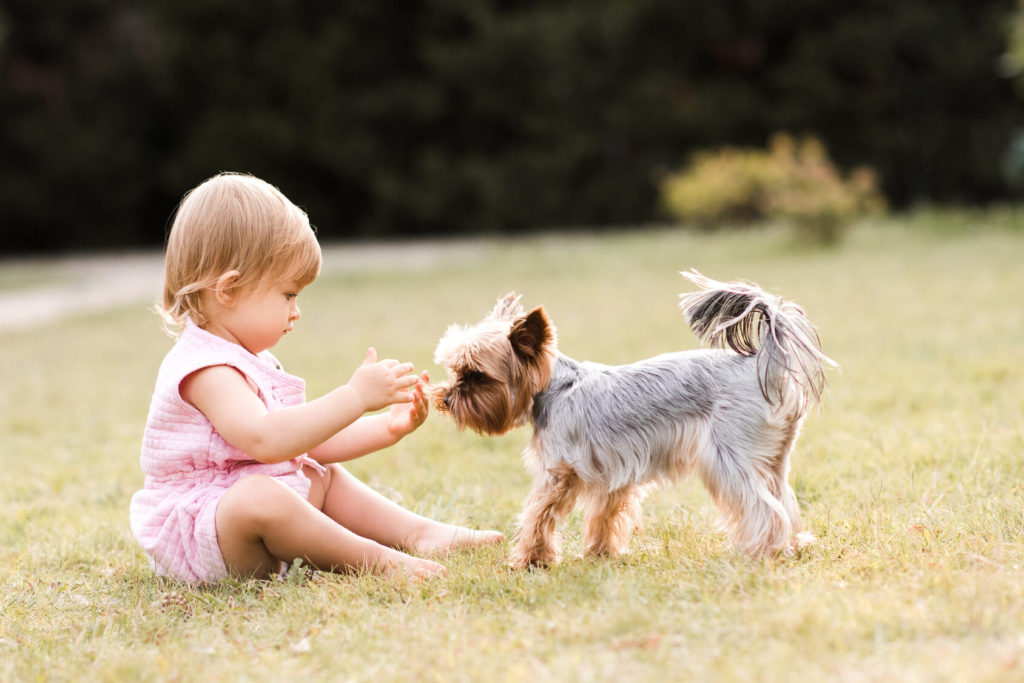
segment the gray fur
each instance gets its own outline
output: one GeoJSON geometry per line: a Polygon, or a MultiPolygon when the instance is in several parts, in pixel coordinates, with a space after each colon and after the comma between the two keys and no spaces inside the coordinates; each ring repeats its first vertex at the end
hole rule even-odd
{"type": "Polygon", "coordinates": [[[722,412],[715,398],[724,389],[723,382],[734,385],[731,389],[741,403],[762,403],[749,401],[750,389],[757,389],[753,361],[720,351],[666,354],[625,366],[614,367],[588,362],[580,363],[560,354],[555,363],[552,378],[547,389],[534,396],[533,420],[535,429],[543,433],[545,468],[562,463],[570,465],[585,482],[612,491],[631,483],[644,483],[660,479],[677,455],[686,425],[710,421],[722,412]]]}

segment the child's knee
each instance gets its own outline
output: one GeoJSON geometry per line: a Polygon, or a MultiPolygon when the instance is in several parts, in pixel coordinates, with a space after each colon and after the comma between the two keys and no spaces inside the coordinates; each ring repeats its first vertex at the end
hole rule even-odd
{"type": "Polygon", "coordinates": [[[297,501],[301,501],[295,493],[284,484],[269,476],[257,474],[245,477],[231,486],[223,496],[218,506],[218,516],[243,517],[255,521],[272,519],[286,513],[297,501]]]}
{"type": "Polygon", "coordinates": [[[337,463],[333,463],[325,466],[325,471],[322,475],[326,486],[330,487],[330,484],[339,481],[344,475],[344,471],[341,465],[337,463]]]}
{"type": "Polygon", "coordinates": [[[326,472],[322,475],[323,479],[325,490],[329,489],[335,485],[344,486],[349,476],[348,472],[338,463],[333,463],[326,466],[326,472]]]}

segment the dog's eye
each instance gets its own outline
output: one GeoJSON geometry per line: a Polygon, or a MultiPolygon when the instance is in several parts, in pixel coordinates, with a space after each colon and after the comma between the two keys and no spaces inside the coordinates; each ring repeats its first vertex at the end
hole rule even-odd
{"type": "Polygon", "coordinates": [[[462,374],[462,381],[469,384],[478,384],[486,380],[486,375],[482,372],[470,370],[462,374]]]}

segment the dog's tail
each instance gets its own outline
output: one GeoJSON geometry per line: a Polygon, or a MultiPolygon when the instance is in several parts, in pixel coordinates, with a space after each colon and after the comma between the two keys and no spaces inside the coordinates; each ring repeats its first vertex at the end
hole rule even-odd
{"type": "Polygon", "coordinates": [[[771,404],[783,404],[792,385],[798,389],[799,412],[806,410],[810,403],[819,401],[827,383],[824,370],[826,366],[837,367],[836,363],[823,353],[817,332],[798,305],[767,293],[756,285],[746,282],[716,282],[693,270],[681,274],[699,287],[700,291],[680,295],[680,306],[688,323],[703,342],[716,347],[727,347],[744,356],[756,356],[759,386],[763,396],[771,404]]]}

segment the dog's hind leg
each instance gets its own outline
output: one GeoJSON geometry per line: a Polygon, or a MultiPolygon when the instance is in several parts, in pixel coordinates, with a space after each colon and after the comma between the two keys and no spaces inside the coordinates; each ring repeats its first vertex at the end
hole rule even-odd
{"type": "MultiPolygon", "coordinates": [[[[791,527],[791,537],[788,549],[803,548],[816,542],[815,536],[811,533],[803,531],[800,507],[795,493],[788,481],[788,465],[785,465],[776,475],[770,486],[771,492],[779,498],[789,518],[791,527]]],[[[788,462],[788,452],[786,458],[788,462]]]]}
{"type": "Polygon", "coordinates": [[[762,474],[771,493],[782,503],[790,521],[791,535],[787,550],[804,547],[815,542],[815,537],[810,533],[803,532],[801,514],[796,495],[789,483],[790,459],[800,432],[802,418],[793,419],[787,418],[780,426],[778,431],[779,445],[775,458],[762,474]]]}
{"type": "Polygon", "coordinates": [[[611,492],[588,493],[586,500],[587,507],[584,524],[584,554],[617,557],[626,552],[634,527],[639,521],[641,513],[641,502],[644,496],[642,487],[630,485],[611,492]]]}
{"type": "MultiPolygon", "coordinates": [[[[732,539],[740,550],[753,557],[761,557],[792,549],[794,529],[791,514],[792,510],[772,490],[778,484],[766,480],[752,464],[752,460],[736,454],[726,449],[720,449],[710,460],[702,462],[700,471],[703,481],[723,514],[724,522],[732,539]]],[[[786,491],[792,491],[784,481],[786,491]]],[[[796,503],[794,495],[792,502],[794,508],[796,503]]]]}
{"type": "Polygon", "coordinates": [[[570,466],[565,465],[556,469],[540,472],[535,480],[533,488],[520,515],[510,564],[514,568],[522,569],[531,566],[545,566],[557,562],[559,558],[559,540],[556,529],[573,509],[582,484],[580,479],[570,466]]]}
{"type": "Polygon", "coordinates": [[[784,478],[780,483],[781,493],[781,501],[789,517],[791,525],[792,533],[790,545],[791,548],[802,548],[813,544],[817,541],[813,533],[802,531],[802,525],[801,514],[795,492],[784,478]]]}

